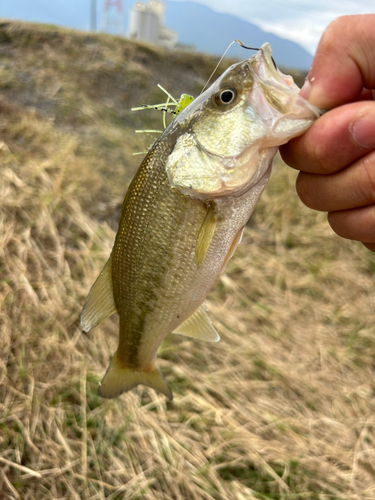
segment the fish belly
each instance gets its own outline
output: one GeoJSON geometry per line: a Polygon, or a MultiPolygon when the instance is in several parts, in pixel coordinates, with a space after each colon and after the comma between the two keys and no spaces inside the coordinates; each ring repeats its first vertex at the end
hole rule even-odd
{"type": "Polygon", "coordinates": [[[216,200],[219,216],[217,226],[202,266],[197,270],[195,251],[197,236],[207,212],[206,204],[181,193],[176,189],[170,187],[165,171],[165,160],[157,154],[162,144],[157,144],[142,164],[129,188],[123,207],[118,231],[112,254],[112,275],[114,296],[120,319],[120,333],[118,355],[121,362],[130,367],[153,370],[156,352],[163,338],[189,317],[203,302],[222,266],[236,236],[248,219],[252,211],[253,199],[257,200],[264,186],[260,187],[255,195],[250,193],[242,197],[216,200]]]}
{"type": "Polygon", "coordinates": [[[140,171],[131,187],[124,206],[119,229],[112,255],[112,274],[114,295],[120,318],[120,336],[118,353],[124,363],[129,366],[145,368],[153,365],[156,351],[163,338],[197,309],[204,298],[204,290],[195,288],[197,270],[195,260],[195,244],[197,235],[206,213],[204,205],[170,188],[166,175],[144,175],[140,171]]]}

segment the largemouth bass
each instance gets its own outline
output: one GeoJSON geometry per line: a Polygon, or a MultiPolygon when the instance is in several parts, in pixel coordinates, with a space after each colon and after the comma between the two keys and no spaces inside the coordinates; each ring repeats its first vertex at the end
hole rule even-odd
{"type": "Polygon", "coordinates": [[[253,57],[230,67],[212,86],[181,111],[158,139],[143,161],[129,188],[124,201],[117,234],[111,256],[90,291],[81,314],[81,327],[86,333],[117,310],[119,317],[119,345],[99,389],[100,395],[107,398],[115,397],[139,384],[147,385],[173,399],[173,395],[156,363],[156,351],[167,333],[173,332],[212,342],[218,341],[219,337],[208,316],[204,300],[218,274],[223,271],[241,239],[243,230],[270,176],[272,159],[280,145],[307,130],[319,115],[319,111],[298,95],[298,88],[291,77],[284,75],[273,66],[270,44],[265,44],[253,57]]]}

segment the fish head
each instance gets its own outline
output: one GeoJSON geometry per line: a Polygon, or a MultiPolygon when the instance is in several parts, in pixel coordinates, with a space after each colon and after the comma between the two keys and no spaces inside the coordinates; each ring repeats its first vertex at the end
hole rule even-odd
{"type": "Polygon", "coordinates": [[[238,196],[252,188],[265,174],[278,147],[306,131],[321,113],[319,109],[310,104],[298,94],[299,90],[292,77],[281,73],[273,63],[271,47],[267,42],[254,56],[227,69],[219,79],[180,113],[171,124],[172,129],[177,130],[177,139],[173,149],[167,160],[166,169],[170,185],[183,193],[203,199],[231,195],[238,196]]]}

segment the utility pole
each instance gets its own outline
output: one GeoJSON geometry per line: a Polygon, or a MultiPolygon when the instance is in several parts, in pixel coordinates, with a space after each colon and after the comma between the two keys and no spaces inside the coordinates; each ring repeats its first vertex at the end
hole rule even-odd
{"type": "Polygon", "coordinates": [[[91,0],[91,31],[96,32],[96,0],[91,0]]]}
{"type": "Polygon", "coordinates": [[[102,31],[110,31],[111,26],[117,35],[124,35],[123,16],[123,0],[104,0],[103,15],[103,26],[102,31]],[[117,8],[115,12],[113,8],[110,12],[111,7],[117,8]]]}

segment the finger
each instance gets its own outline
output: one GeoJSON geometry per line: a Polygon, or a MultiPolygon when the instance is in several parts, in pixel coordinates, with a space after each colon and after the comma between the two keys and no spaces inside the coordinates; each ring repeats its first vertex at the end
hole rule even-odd
{"type": "Polygon", "coordinates": [[[375,95],[373,90],[365,89],[363,89],[358,99],[358,101],[370,101],[374,100],[375,95]]]}
{"type": "Polygon", "coordinates": [[[330,175],[318,175],[307,173],[300,173],[297,179],[296,188],[298,194],[304,204],[310,208],[317,210],[331,212],[329,211],[346,210],[369,205],[375,203],[375,150],[352,165],[338,173],[330,175]]]}
{"type": "Polygon", "coordinates": [[[362,243],[365,247],[373,252],[375,252],[375,243],[370,243],[362,242],[362,243]]]}
{"type": "Polygon", "coordinates": [[[339,105],[356,100],[360,95],[363,87],[370,89],[375,89],[375,15],[367,14],[366,15],[348,16],[340,17],[330,24],[324,33],[318,47],[305,85],[301,92],[302,97],[308,98],[311,103],[323,109],[331,109],[339,105]]]}
{"type": "Polygon", "coordinates": [[[375,206],[369,206],[367,207],[344,211],[330,212],[328,215],[328,221],[334,231],[340,236],[344,238],[365,242],[365,247],[369,244],[375,244],[375,206]]]}
{"type": "Polygon", "coordinates": [[[375,101],[367,101],[348,104],[332,110],[320,117],[304,135],[294,139],[279,149],[285,162],[294,168],[307,172],[322,174],[327,174],[339,171],[368,153],[375,145],[375,101]]]}

